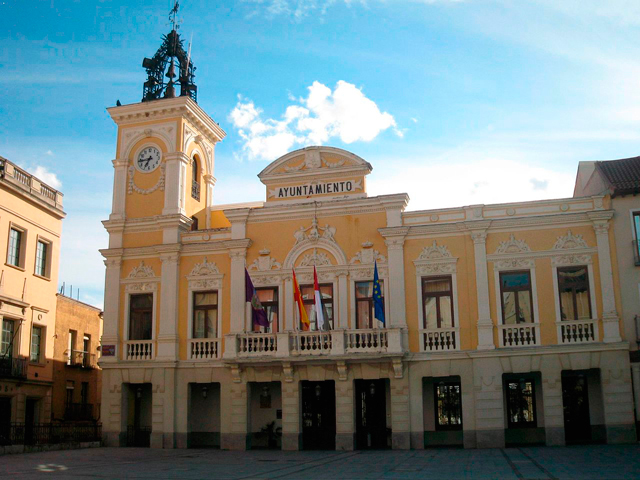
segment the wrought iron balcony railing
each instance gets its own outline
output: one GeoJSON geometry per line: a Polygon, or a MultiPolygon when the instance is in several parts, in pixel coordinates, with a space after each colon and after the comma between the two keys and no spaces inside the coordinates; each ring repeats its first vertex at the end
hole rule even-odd
{"type": "Polygon", "coordinates": [[[0,378],[27,378],[27,359],[25,358],[0,357],[0,378]]]}
{"type": "Polygon", "coordinates": [[[94,405],[87,403],[71,403],[66,406],[64,415],[64,419],[70,421],[92,421],[97,419],[95,413],[94,405]]]}
{"type": "Polygon", "coordinates": [[[200,200],[200,185],[198,182],[194,181],[192,183],[191,196],[198,201],[200,200]]]}

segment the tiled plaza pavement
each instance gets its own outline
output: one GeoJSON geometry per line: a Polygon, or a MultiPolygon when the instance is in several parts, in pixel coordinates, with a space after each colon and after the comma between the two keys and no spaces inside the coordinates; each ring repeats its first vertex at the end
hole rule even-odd
{"type": "Polygon", "coordinates": [[[588,480],[640,478],[640,445],[619,446],[582,446],[558,448],[535,447],[480,450],[456,450],[446,449],[411,451],[329,452],[290,452],[268,451],[235,452],[211,450],[167,450],[102,448],[0,456],[0,478],[32,479],[91,478],[124,479],[240,479],[359,479],[570,479],[588,480]]]}

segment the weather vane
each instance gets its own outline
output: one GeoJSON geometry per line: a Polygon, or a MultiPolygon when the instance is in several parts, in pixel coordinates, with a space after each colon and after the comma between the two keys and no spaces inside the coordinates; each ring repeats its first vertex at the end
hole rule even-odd
{"type": "Polygon", "coordinates": [[[187,53],[184,48],[183,43],[177,31],[179,27],[177,16],[179,8],[178,0],[175,0],[169,16],[172,28],[171,32],[163,37],[163,43],[153,57],[144,59],[142,65],[146,69],[148,77],[143,86],[143,102],[167,98],[176,98],[176,84],[180,85],[180,96],[187,96],[197,102],[197,87],[194,82],[195,74],[195,69],[190,57],[190,45],[187,53]],[[176,66],[179,72],[176,73],[176,66]]]}

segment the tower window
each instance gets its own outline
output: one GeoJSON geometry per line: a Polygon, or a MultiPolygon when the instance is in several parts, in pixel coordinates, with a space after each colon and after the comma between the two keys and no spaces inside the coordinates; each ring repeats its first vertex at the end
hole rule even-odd
{"type": "Polygon", "coordinates": [[[200,184],[199,180],[198,161],[197,157],[194,157],[191,162],[192,170],[192,186],[191,193],[192,197],[198,201],[200,200],[200,184]]]}

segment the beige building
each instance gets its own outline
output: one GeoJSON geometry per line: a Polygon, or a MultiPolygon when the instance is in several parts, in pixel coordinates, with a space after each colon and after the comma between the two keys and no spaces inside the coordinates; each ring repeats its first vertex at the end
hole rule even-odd
{"type": "Polygon", "coordinates": [[[0,443],[8,440],[10,423],[31,425],[50,421],[51,415],[56,298],[62,222],[65,214],[62,208],[62,194],[4,158],[0,158],[0,254],[4,257],[0,267],[0,320],[2,327],[0,351],[0,443]]]}
{"type": "Polygon", "coordinates": [[[640,192],[640,156],[626,159],[595,162],[580,162],[573,196],[598,195],[607,195],[611,197],[611,208],[614,212],[612,223],[615,236],[615,251],[617,256],[620,293],[623,309],[621,315],[625,337],[629,342],[635,402],[636,423],[640,439],[640,267],[640,200],[637,196],[640,192]]]}
{"type": "Polygon", "coordinates": [[[98,422],[100,415],[101,383],[101,373],[97,363],[99,340],[102,334],[102,310],[61,294],[57,294],[54,349],[54,380],[52,398],[52,421],[68,423],[98,422]]]}
{"type": "Polygon", "coordinates": [[[149,94],[146,82],[144,102],[107,109],[118,127],[112,213],[104,223],[109,235],[109,247],[101,250],[107,266],[101,364],[103,371],[102,414],[104,440],[109,445],[149,445],[160,448],[194,447],[311,449],[422,448],[434,445],[462,445],[468,449],[528,443],[554,445],[576,442],[627,442],[635,439],[628,338],[620,320],[622,300],[612,221],[615,215],[609,194],[532,202],[407,211],[408,195],[367,196],[366,179],[373,166],[353,153],[330,147],[308,147],[277,158],[258,175],[266,190],[263,203],[215,206],[215,161],[215,146],[226,134],[196,103],[192,88],[182,88],[178,98],[170,81],[164,98],[149,94]],[[255,326],[245,294],[245,268],[249,274],[270,326],[255,326]],[[314,310],[313,268],[317,271],[326,328],[319,330],[314,310]],[[384,306],[384,322],[374,318],[374,264],[378,270],[384,306]],[[304,330],[295,305],[294,270],[312,329],[304,330]]]}

